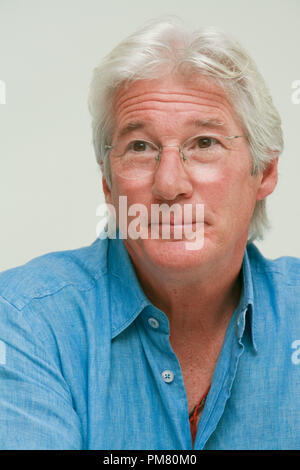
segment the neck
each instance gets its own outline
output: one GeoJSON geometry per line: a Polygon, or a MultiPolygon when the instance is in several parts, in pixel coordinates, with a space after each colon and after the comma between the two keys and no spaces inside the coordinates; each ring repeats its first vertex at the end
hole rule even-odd
{"type": "Polygon", "coordinates": [[[166,314],[169,320],[172,337],[188,335],[195,338],[201,334],[210,335],[222,330],[227,326],[231,316],[239,301],[242,287],[241,274],[241,269],[245,248],[245,244],[243,249],[235,253],[228,254],[222,261],[209,266],[199,267],[196,274],[186,276],[173,270],[168,272],[150,264],[140,266],[127,245],[127,247],[135,268],[139,280],[146,295],[152,303],[166,314]]]}

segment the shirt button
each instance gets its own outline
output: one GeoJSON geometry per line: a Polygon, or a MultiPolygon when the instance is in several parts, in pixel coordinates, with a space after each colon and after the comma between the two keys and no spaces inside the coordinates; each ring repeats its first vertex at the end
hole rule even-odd
{"type": "Polygon", "coordinates": [[[166,371],[163,371],[161,375],[162,375],[163,380],[167,383],[169,383],[173,381],[174,379],[174,374],[173,372],[169,370],[164,370],[166,371]]]}
{"type": "Polygon", "coordinates": [[[149,325],[153,328],[155,329],[159,328],[159,324],[158,320],[152,317],[151,316],[148,320],[149,325]]]}

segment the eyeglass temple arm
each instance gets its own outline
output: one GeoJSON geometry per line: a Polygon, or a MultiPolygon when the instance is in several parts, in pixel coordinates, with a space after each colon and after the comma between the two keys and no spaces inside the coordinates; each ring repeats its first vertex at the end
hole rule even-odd
{"type": "Polygon", "coordinates": [[[223,136],[228,140],[234,139],[236,138],[243,137],[247,138],[247,136],[245,135],[235,135],[233,136],[223,136]]]}

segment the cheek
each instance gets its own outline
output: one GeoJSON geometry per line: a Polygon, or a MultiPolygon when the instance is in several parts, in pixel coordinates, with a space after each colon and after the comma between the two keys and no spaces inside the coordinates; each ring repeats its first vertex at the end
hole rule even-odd
{"type": "Polygon", "coordinates": [[[231,184],[231,177],[230,173],[223,170],[218,169],[214,168],[205,168],[202,174],[197,174],[197,180],[194,181],[194,187],[197,187],[199,193],[204,203],[208,204],[210,208],[219,206],[223,205],[224,200],[227,200],[230,195],[232,187],[231,184]]]}
{"type": "Polygon", "coordinates": [[[215,213],[220,214],[242,210],[252,210],[252,204],[255,204],[256,198],[255,182],[250,174],[250,169],[248,173],[248,168],[237,168],[227,168],[207,170],[200,179],[199,177],[197,184],[201,198],[208,209],[215,213]]]}
{"type": "Polygon", "coordinates": [[[112,186],[111,195],[112,203],[115,207],[117,212],[119,209],[119,200],[120,196],[126,196],[126,204],[128,208],[134,204],[144,204],[147,208],[151,202],[151,185],[148,184],[147,181],[137,180],[128,180],[120,178],[112,178],[112,186]]]}

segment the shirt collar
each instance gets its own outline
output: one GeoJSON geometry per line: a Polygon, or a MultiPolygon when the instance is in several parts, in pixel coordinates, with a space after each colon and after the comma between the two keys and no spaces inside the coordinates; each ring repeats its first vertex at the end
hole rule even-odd
{"type": "Polygon", "coordinates": [[[132,262],[122,239],[117,238],[115,239],[109,239],[108,258],[110,281],[110,303],[112,307],[112,316],[111,325],[112,339],[119,334],[132,323],[135,319],[145,307],[152,304],[145,295],[136,275],[132,262]]]}
{"type": "MultiPolygon", "coordinates": [[[[129,255],[122,239],[117,238],[115,239],[109,239],[109,247],[108,258],[110,278],[110,301],[112,308],[111,330],[113,338],[119,334],[132,323],[145,307],[153,305],[145,295],[139,282],[134,268],[129,255]]],[[[243,285],[240,300],[237,308],[235,312],[237,316],[236,331],[238,339],[241,339],[245,332],[249,330],[251,343],[255,352],[257,352],[255,326],[253,295],[253,287],[250,262],[247,245],[242,265],[242,275],[243,285]]]]}
{"type": "Polygon", "coordinates": [[[247,245],[244,256],[242,266],[242,290],[239,303],[236,312],[236,333],[239,340],[241,340],[244,334],[248,333],[251,345],[257,354],[257,346],[256,339],[257,335],[256,330],[255,311],[254,302],[254,295],[252,275],[251,266],[249,255],[249,246],[252,245],[247,245]]]}

